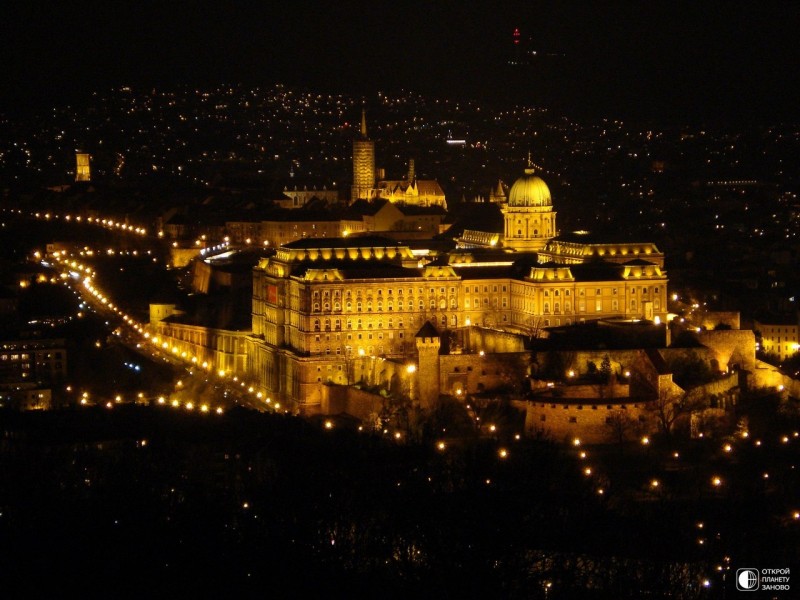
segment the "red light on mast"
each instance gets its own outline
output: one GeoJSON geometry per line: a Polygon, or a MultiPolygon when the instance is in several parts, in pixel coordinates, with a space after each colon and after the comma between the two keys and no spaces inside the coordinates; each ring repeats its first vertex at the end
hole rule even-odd
{"type": "Polygon", "coordinates": [[[516,45],[519,44],[520,38],[520,32],[519,28],[515,28],[512,35],[513,39],[513,43],[516,45]]]}

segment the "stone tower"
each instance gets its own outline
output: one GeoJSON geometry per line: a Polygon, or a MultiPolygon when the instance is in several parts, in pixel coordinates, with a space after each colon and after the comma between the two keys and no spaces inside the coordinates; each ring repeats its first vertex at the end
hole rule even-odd
{"type": "Polygon", "coordinates": [[[351,189],[351,201],[370,198],[375,187],[375,146],[373,141],[368,138],[367,133],[365,109],[362,109],[362,114],[360,134],[353,141],[353,183],[351,189]]]}
{"type": "Polygon", "coordinates": [[[91,180],[90,163],[90,156],[88,153],[76,152],[76,167],[75,182],[87,182],[91,180]]]}
{"type": "Polygon", "coordinates": [[[434,408],[438,400],[440,389],[440,369],[439,352],[441,343],[438,331],[431,322],[427,321],[417,333],[415,337],[419,365],[417,371],[419,398],[419,404],[424,409],[434,408]]]}

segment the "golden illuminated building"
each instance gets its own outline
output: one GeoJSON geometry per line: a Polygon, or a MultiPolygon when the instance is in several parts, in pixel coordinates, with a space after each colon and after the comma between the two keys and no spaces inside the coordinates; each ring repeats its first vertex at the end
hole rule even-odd
{"type": "Polygon", "coordinates": [[[550,190],[543,180],[534,174],[535,171],[529,159],[525,174],[514,183],[510,190],[507,204],[502,210],[504,218],[504,245],[515,250],[526,251],[537,251],[544,247],[546,242],[557,235],[556,214],[553,209],[550,190]]]}
{"type": "Polygon", "coordinates": [[[367,137],[366,111],[362,109],[360,135],[353,140],[353,184],[351,190],[351,201],[371,198],[375,187],[375,143],[367,137]]]}
{"type": "Polygon", "coordinates": [[[783,319],[770,322],[758,321],[754,322],[754,329],[760,333],[760,338],[761,350],[768,354],[773,354],[777,356],[779,360],[783,361],[797,353],[800,349],[800,328],[796,319],[783,319]]]}
{"type": "Polygon", "coordinates": [[[88,182],[91,180],[90,161],[90,155],[86,153],[77,152],[76,155],[76,169],[75,182],[88,182]]]}
{"type": "MultiPolygon", "coordinates": [[[[247,369],[263,394],[305,413],[319,411],[327,393],[325,383],[348,385],[360,380],[386,384],[401,378],[409,387],[407,365],[419,364],[416,376],[420,402],[430,404],[437,396],[435,382],[445,377],[432,365],[440,357],[440,335],[459,347],[474,346],[477,339],[487,339],[489,351],[520,353],[519,335],[538,336],[544,329],[603,319],[666,321],[667,276],[663,269],[663,255],[651,243],[611,243],[582,233],[559,236],[549,188],[534,172],[530,161],[524,175],[513,184],[503,209],[504,232],[465,232],[460,249],[437,255],[379,235],[359,237],[344,229],[342,237],[313,235],[281,245],[274,256],[262,259],[253,272],[252,334],[247,337],[247,369]]],[[[444,388],[466,385],[466,375],[448,373],[444,388]]],[[[480,368],[482,378],[499,377],[503,366],[490,371],[480,368]]],[[[359,171],[356,148],[354,144],[354,174],[359,171]]],[[[364,162],[374,166],[370,149],[364,162]]],[[[362,116],[362,138],[366,140],[366,127],[362,116]]],[[[391,221],[399,215],[383,215],[391,221]]]]}
{"type": "Polygon", "coordinates": [[[375,143],[367,137],[366,115],[363,109],[360,134],[353,142],[353,184],[351,190],[351,202],[362,199],[384,199],[392,202],[427,207],[437,206],[446,209],[446,201],[444,191],[436,180],[417,179],[414,159],[409,159],[407,179],[391,180],[385,179],[383,169],[376,170],[375,159],[375,143]],[[381,179],[376,183],[376,172],[381,179]]]}
{"type": "Polygon", "coordinates": [[[319,403],[324,383],[351,384],[352,361],[362,358],[397,361],[416,360],[415,335],[427,321],[444,334],[474,326],[533,335],[544,328],[606,318],[666,320],[667,277],[659,266],[641,261],[629,265],[607,262],[566,265],[528,263],[531,255],[515,257],[506,253],[455,252],[425,264],[407,246],[382,237],[345,238],[300,240],[281,247],[276,256],[262,260],[254,271],[253,322],[249,368],[265,393],[307,411],[319,403]]]}

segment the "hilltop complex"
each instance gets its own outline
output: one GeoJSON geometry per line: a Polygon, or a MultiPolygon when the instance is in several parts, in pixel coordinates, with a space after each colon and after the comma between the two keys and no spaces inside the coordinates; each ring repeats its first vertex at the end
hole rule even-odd
{"type": "MultiPolygon", "coordinates": [[[[738,315],[719,313],[674,344],[671,335],[683,328],[668,327],[668,282],[663,251],[637,233],[561,232],[550,188],[528,155],[527,166],[508,187],[500,180],[474,202],[454,203],[450,211],[436,179],[417,179],[414,160],[409,160],[406,178],[391,181],[376,165],[376,144],[367,136],[366,113],[362,110],[360,128],[352,140],[352,184],[346,199],[329,180],[276,186],[280,198],[271,201],[253,196],[215,207],[213,195],[196,205],[196,213],[174,204],[158,215],[157,236],[169,249],[171,268],[189,267],[185,283],[195,295],[184,307],[166,298],[150,298],[149,335],[174,354],[222,374],[241,377],[261,400],[304,415],[347,413],[372,423],[387,397],[427,410],[435,409],[443,396],[465,400],[506,398],[524,413],[527,432],[548,434],[557,439],[607,440],[618,422],[637,432],[658,428],[657,404],[702,405],[695,430],[701,434],[705,417],[723,419],[749,375],[766,376],[756,368],[754,332],[740,329],[738,315]],[[675,361],[702,363],[707,377],[703,382],[672,381],[675,361]]],[[[81,207],[84,217],[106,223],[91,208],[81,207]]]]}

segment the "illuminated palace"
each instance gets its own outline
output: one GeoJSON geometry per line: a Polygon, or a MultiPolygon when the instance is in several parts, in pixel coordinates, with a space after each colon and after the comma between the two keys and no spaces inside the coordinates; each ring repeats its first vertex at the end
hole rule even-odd
{"type": "Polygon", "coordinates": [[[514,334],[536,335],[544,328],[600,319],[645,319],[658,322],[666,320],[667,276],[663,269],[663,256],[652,243],[611,243],[594,241],[584,233],[557,236],[556,219],[547,185],[529,169],[512,187],[504,211],[504,234],[466,231],[455,251],[434,256],[416,253],[408,245],[378,236],[297,240],[283,245],[273,257],[262,259],[254,270],[252,332],[248,340],[248,367],[264,392],[309,413],[319,409],[325,383],[349,384],[354,382],[353,364],[364,357],[380,362],[388,380],[393,368],[418,362],[422,346],[417,335],[426,323],[432,324],[443,338],[466,340],[488,330],[514,339],[514,334]]]}

